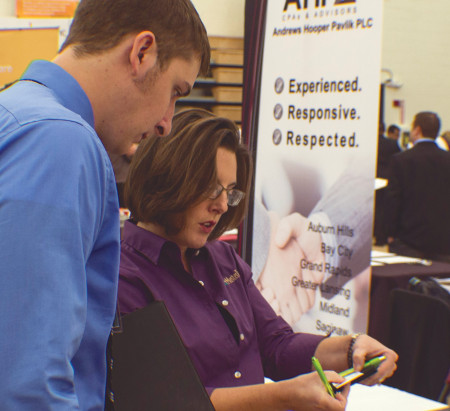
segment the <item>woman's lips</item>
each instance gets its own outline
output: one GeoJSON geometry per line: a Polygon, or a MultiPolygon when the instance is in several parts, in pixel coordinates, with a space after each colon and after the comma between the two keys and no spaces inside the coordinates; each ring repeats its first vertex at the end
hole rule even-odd
{"type": "Polygon", "coordinates": [[[213,230],[216,224],[216,222],[212,221],[208,221],[206,222],[200,223],[200,228],[201,226],[202,231],[208,234],[213,230]]]}

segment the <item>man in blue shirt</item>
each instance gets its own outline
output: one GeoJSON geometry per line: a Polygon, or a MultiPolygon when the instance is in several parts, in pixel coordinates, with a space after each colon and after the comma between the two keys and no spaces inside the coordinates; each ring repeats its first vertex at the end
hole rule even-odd
{"type": "Polygon", "coordinates": [[[70,31],[58,55],[51,61],[34,61],[19,81],[0,93],[0,313],[0,394],[2,410],[103,410],[106,375],[105,350],[116,306],[119,255],[119,221],[117,195],[113,170],[106,151],[119,154],[126,152],[131,145],[152,134],[163,136],[170,131],[175,102],[179,96],[188,94],[198,74],[205,74],[209,64],[209,45],[205,29],[190,0],[81,0],[70,31]]]}

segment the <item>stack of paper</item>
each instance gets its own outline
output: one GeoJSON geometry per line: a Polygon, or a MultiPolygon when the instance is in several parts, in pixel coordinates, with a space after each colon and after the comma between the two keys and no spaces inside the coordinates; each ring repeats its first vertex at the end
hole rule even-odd
{"type": "Polygon", "coordinates": [[[369,387],[361,384],[354,384],[351,388],[346,411],[392,411],[431,411],[448,409],[448,406],[442,403],[425,398],[391,387],[383,385],[369,387]]]}
{"type": "Polygon", "coordinates": [[[371,255],[371,265],[373,266],[391,264],[397,264],[401,263],[414,264],[427,265],[425,266],[431,265],[431,261],[423,259],[411,257],[398,255],[394,253],[385,252],[376,250],[372,250],[371,255]]]}

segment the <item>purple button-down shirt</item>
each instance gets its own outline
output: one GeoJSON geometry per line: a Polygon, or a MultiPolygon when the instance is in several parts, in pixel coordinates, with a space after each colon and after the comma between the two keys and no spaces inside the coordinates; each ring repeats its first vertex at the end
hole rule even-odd
{"type": "Polygon", "coordinates": [[[177,245],[127,221],[124,227],[121,256],[119,287],[119,301],[121,312],[125,314],[146,306],[153,298],[164,301],[202,381],[209,393],[215,388],[263,383],[266,376],[276,381],[311,371],[311,359],[322,336],[294,333],[289,325],[273,311],[254,284],[250,267],[241,259],[230,245],[221,241],[213,241],[198,250],[190,250],[192,274],[186,272],[182,264],[180,251],[177,245]],[[230,315],[220,313],[225,309],[230,315]]]}

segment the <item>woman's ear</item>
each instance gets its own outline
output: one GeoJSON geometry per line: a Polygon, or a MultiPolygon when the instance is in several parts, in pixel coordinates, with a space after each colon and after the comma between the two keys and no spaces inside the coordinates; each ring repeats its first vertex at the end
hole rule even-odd
{"type": "Polygon", "coordinates": [[[156,40],[154,34],[149,31],[143,31],[136,35],[133,42],[132,47],[129,53],[129,63],[130,63],[133,75],[138,78],[145,77],[146,73],[152,68],[156,66],[158,54],[156,40]]]}

